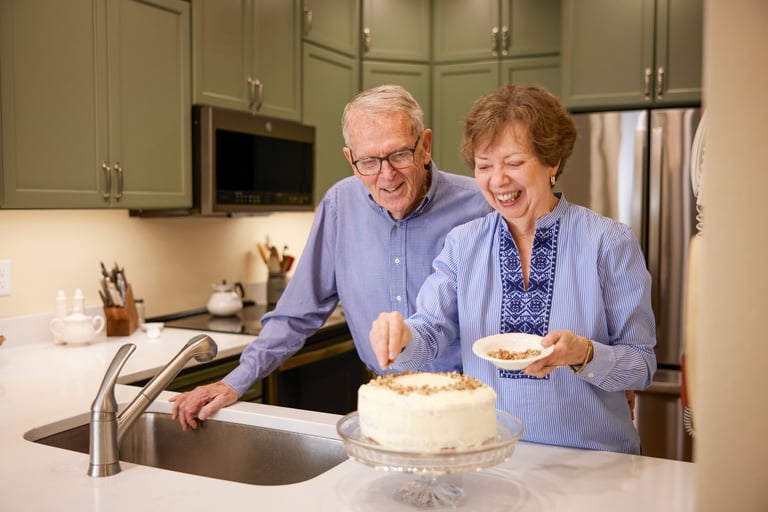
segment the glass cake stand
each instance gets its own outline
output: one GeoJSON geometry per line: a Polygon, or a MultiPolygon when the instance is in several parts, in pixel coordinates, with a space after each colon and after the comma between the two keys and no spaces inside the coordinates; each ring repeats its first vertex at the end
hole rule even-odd
{"type": "Polygon", "coordinates": [[[342,438],[347,455],[360,462],[380,470],[415,474],[419,478],[404,483],[394,492],[394,499],[421,508],[431,508],[455,505],[464,493],[463,489],[439,479],[441,475],[470,472],[497,465],[507,460],[512,456],[516,443],[523,434],[523,424],[518,418],[502,411],[497,410],[497,436],[479,447],[466,450],[447,450],[429,453],[396,451],[385,448],[369,438],[361,435],[358,412],[347,413],[337,424],[337,431],[342,438]]]}

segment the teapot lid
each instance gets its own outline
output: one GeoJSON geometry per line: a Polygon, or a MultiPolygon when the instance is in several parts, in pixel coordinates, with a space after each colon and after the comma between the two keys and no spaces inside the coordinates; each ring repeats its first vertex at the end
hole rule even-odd
{"type": "Polygon", "coordinates": [[[228,285],[225,279],[220,283],[213,283],[212,286],[213,289],[218,292],[225,292],[232,291],[233,289],[233,285],[229,284],[228,285]]]}

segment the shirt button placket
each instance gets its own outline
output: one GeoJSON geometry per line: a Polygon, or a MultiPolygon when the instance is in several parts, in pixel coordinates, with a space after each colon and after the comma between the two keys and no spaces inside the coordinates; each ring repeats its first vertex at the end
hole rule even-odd
{"type": "Polygon", "coordinates": [[[406,286],[406,269],[404,263],[406,229],[404,223],[400,222],[394,224],[391,231],[390,244],[390,259],[391,263],[390,268],[390,292],[392,299],[392,308],[405,316],[407,313],[406,286]]]}

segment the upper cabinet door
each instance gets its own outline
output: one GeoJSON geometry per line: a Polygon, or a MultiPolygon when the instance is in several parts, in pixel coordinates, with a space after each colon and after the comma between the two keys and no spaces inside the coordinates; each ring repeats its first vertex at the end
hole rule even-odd
{"type": "Polygon", "coordinates": [[[656,21],[656,79],[654,83],[654,104],[659,105],[693,104],[701,102],[702,86],[703,4],[702,0],[657,0],[656,21]]]}
{"type": "Polygon", "coordinates": [[[247,109],[249,102],[249,86],[247,79],[251,72],[251,46],[253,26],[250,0],[192,0],[193,37],[192,41],[193,65],[193,100],[195,104],[202,104],[240,110],[247,109]]]}
{"type": "Polygon", "coordinates": [[[194,73],[193,89],[194,103],[221,107],[295,120],[299,120],[301,112],[300,70],[301,60],[301,0],[193,0],[193,45],[194,73]]]}
{"type": "Polygon", "coordinates": [[[433,3],[433,34],[434,62],[481,60],[510,57],[556,55],[560,52],[560,0],[438,0],[433,3]]]}
{"type": "Polygon", "coordinates": [[[0,0],[0,93],[2,181],[0,204],[4,207],[20,208],[81,207],[103,207],[107,205],[101,195],[106,178],[100,168],[100,161],[108,159],[108,128],[106,82],[106,28],[105,3],[88,0],[67,1],[26,1],[0,0]]]}
{"type": "Polygon", "coordinates": [[[571,110],[587,110],[595,108],[639,108],[656,106],[695,105],[701,101],[702,0],[594,0],[587,2],[576,0],[563,0],[562,26],[563,30],[562,59],[562,99],[571,110]]]}
{"type": "Polygon", "coordinates": [[[563,83],[562,98],[567,106],[573,108],[639,106],[650,104],[644,89],[644,83],[651,83],[650,73],[653,67],[654,0],[594,0],[587,2],[576,0],[563,0],[563,36],[561,70],[563,83]]]}
{"type": "Polygon", "coordinates": [[[363,7],[363,28],[362,32],[363,54],[364,59],[398,60],[405,61],[430,62],[430,0],[390,0],[386,2],[379,0],[364,0],[363,7]]]}
{"type": "Polygon", "coordinates": [[[549,55],[556,55],[560,53],[561,40],[560,19],[560,0],[502,0],[501,52],[503,57],[511,57],[549,55]]]}
{"type": "Polygon", "coordinates": [[[192,205],[190,36],[190,5],[186,2],[175,0],[112,0],[108,5],[108,23],[110,30],[109,77],[110,157],[113,175],[112,206],[128,208],[173,207],[188,207],[192,205]]]}
{"type": "Polygon", "coordinates": [[[301,0],[255,0],[254,11],[253,78],[261,83],[248,84],[255,92],[254,98],[255,104],[251,106],[251,110],[266,115],[299,121],[301,117],[301,63],[302,59],[301,40],[302,19],[301,14],[301,0]]]}
{"type": "Polygon", "coordinates": [[[192,202],[189,48],[189,3],[178,0],[110,0],[105,2],[42,0],[0,0],[0,104],[2,111],[2,207],[25,208],[190,207],[192,202]]]}
{"type": "Polygon", "coordinates": [[[478,62],[446,64],[433,66],[432,95],[432,113],[434,136],[432,156],[439,168],[445,171],[473,176],[473,169],[469,169],[460,156],[460,147],[463,135],[463,121],[476,99],[495,90],[500,84],[500,67],[497,60],[476,61],[478,62]]]}
{"type": "Polygon", "coordinates": [[[433,3],[433,61],[438,62],[461,61],[487,59],[500,55],[501,33],[499,0],[438,0],[433,3]]]}
{"type": "Polygon", "coordinates": [[[355,57],[359,56],[360,13],[359,0],[303,0],[303,37],[305,41],[355,57]]]}
{"type": "Polygon", "coordinates": [[[319,204],[327,190],[338,181],[353,174],[351,169],[343,154],[344,142],[341,127],[341,117],[346,104],[359,90],[359,78],[360,74],[359,61],[351,57],[319,47],[310,43],[303,43],[303,58],[304,66],[303,75],[304,85],[303,89],[304,123],[316,127],[315,158],[315,204],[319,204]]]}

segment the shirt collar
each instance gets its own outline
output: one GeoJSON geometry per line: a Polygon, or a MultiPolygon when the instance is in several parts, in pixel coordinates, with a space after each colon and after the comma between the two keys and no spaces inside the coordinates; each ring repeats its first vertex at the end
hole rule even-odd
{"type": "Polygon", "coordinates": [[[557,222],[564,214],[568,206],[568,203],[562,192],[555,192],[555,195],[559,200],[554,209],[550,212],[536,220],[536,230],[549,228],[557,222]]]}
{"type": "Polygon", "coordinates": [[[392,219],[388,211],[377,203],[376,202],[369,192],[368,195],[369,204],[374,208],[394,222],[402,222],[421,215],[426,209],[428,204],[432,203],[438,187],[438,182],[440,178],[436,165],[431,161],[426,165],[427,172],[431,174],[430,185],[425,196],[413,211],[406,215],[403,219],[397,220],[392,219]]]}

